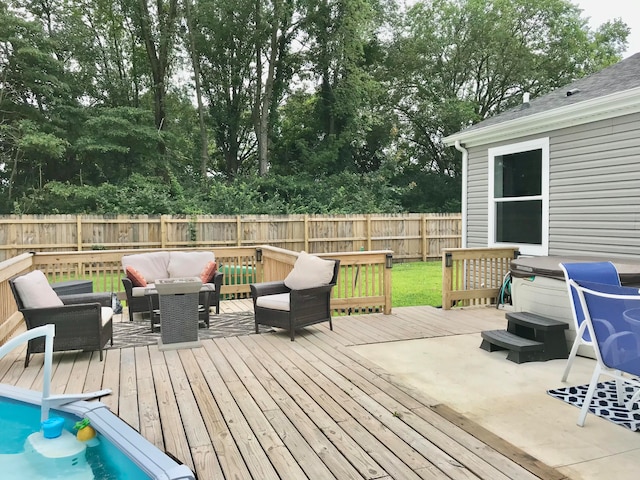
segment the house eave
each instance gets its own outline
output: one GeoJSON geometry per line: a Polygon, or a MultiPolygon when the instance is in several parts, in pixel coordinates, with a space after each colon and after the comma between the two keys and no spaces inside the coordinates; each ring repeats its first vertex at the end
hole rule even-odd
{"type": "Polygon", "coordinates": [[[468,131],[463,130],[447,137],[443,138],[443,143],[448,146],[453,146],[458,139],[466,147],[470,147],[509,140],[525,136],[541,134],[547,132],[607,119],[640,112],[640,86],[632,89],[622,91],[558,108],[468,131]]]}

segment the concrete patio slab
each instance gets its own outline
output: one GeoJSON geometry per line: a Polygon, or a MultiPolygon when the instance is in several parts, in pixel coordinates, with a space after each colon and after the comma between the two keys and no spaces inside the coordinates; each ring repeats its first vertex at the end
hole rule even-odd
{"type": "MultiPolygon", "coordinates": [[[[490,353],[480,349],[480,334],[457,335],[350,347],[394,376],[394,381],[421,390],[439,403],[443,403],[542,461],[574,480],[607,479],[626,480],[637,479],[640,471],[640,432],[633,432],[590,413],[583,428],[576,425],[579,409],[549,396],[547,390],[563,386],[561,379],[566,360],[517,364],[507,360],[504,350],[490,353]]],[[[577,357],[566,385],[577,385],[589,383],[595,361],[584,357],[577,357]]]]}

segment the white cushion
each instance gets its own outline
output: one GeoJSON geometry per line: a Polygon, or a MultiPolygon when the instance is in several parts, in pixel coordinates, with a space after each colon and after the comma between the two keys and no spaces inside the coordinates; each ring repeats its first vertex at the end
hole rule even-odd
{"type": "Polygon", "coordinates": [[[284,284],[289,288],[293,290],[298,290],[317,287],[324,285],[329,284],[333,276],[335,262],[331,260],[325,260],[302,251],[299,255],[294,265],[293,269],[285,279],[284,284]]]}
{"type": "Polygon", "coordinates": [[[175,252],[171,251],[167,269],[170,278],[199,277],[206,265],[210,262],[215,260],[215,256],[213,252],[207,251],[181,252],[177,251],[175,252]]]}
{"type": "Polygon", "coordinates": [[[258,297],[256,301],[256,306],[275,310],[288,311],[290,310],[290,293],[281,293],[283,294],[266,295],[258,297]]]}
{"type": "Polygon", "coordinates": [[[126,267],[131,266],[143,275],[147,283],[151,283],[160,278],[168,278],[169,276],[168,272],[169,252],[162,251],[164,252],[152,252],[122,256],[122,263],[123,269],[126,273],[126,267]]]}
{"type": "Polygon", "coordinates": [[[102,324],[103,326],[107,324],[109,320],[113,317],[113,309],[110,307],[101,307],[101,316],[102,324]]]}
{"type": "Polygon", "coordinates": [[[144,287],[132,287],[132,296],[135,297],[144,297],[147,292],[147,290],[155,290],[155,284],[151,283],[146,285],[148,286],[144,287]]]}
{"type": "Polygon", "coordinates": [[[63,302],[49,284],[43,272],[39,269],[19,277],[14,280],[14,284],[25,308],[41,308],[62,306],[63,302]]]}

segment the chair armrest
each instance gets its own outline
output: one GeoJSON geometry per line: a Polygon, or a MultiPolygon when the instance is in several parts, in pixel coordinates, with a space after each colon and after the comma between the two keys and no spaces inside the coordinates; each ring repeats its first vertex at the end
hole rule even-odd
{"type": "Polygon", "coordinates": [[[76,304],[42,308],[30,308],[21,310],[27,324],[27,328],[32,328],[50,323],[74,323],[80,321],[94,321],[98,324],[101,324],[101,303],[93,302],[95,303],[76,304]]]}
{"type": "Polygon", "coordinates": [[[280,281],[274,281],[272,282],[265,282],[254,284],[250,284],[251,295],[255,299],[261,296],[277,294],[290,292],[289,288],[285,286],[284,282],[280,281]]]}
{"type": "Polygon", "coordinates": [[[59,296],[65,305],[86,304],[94,303],[98,303],[102,306],[107,307],[112,307],[112,293],[102,292],[95,292],[97,293],[75,294],[67,295],[63,295],[59,296]]]}
{"type": "Polygon", "coordinates": [[[213,280],[209,283],[213,283],[215,286],[215,290],[219,293],[223,282],[224,274],[218,270],[214,275],[214,276],[213,280]]]}
{"type": "Polygon", "coordinates": [[[326,293],[331,291],[335,284],[327,284],[316,287],[306,289],[292,290],[290,291],[291,296],[310,296],[326,293]]]}

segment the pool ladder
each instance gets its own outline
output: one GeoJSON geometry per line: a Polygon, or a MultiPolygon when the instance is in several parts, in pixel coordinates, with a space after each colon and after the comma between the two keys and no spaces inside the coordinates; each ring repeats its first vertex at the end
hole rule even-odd
{"type": "Polygon", "coordinates": [[[31,329],[7,341],[4,345],[0,346],[0,359],[19,345],[26,343],[31,340],[43,336],[45,337],[45,350],[42,399],[41,404],[41,421],[47,420],[49,416],[49,410],[66,404],[81,400],[87,400],[103,396],[112,393],[112,389],[107,389],[81,394],[68,394],[50,395],[51,376],[53,352],[53,344],[55,333],[55,325],[51,324],[31,329]]]}

